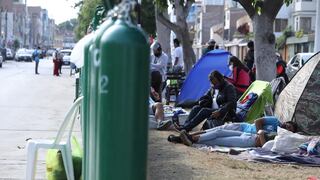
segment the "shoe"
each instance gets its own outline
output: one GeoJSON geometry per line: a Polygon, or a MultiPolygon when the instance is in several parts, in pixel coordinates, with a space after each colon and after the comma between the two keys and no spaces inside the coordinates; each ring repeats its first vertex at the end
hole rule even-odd
{"type": "Polygon", "coordinates": [[[176,143],[182,143],[182,141],[180,137],[179,136],[171,135],[173,134],[169,135],[167,139],[169,142],[176,143]]]}
{"type": "Polygon", "coordinates": [[[239,155],[241,152],[234,149],[230,149],[229,152],[230,155],[239,155]]]}
{"type": "Polygon", "coordinates": [[[192,146],[193,143],[192,140],[191,136],[187,134],[188,133],[184,130],[182,130],[180,134],[180,138],[181,138],[183,144],[188,146],[192,146]]]}
{"type": "Polygon", "coordinates": [[[162,121],[158,122],[157,129],[160,130],[164,130],[170,127],[172,123],[170,120],[164,120],[166,121],[162,121]]]}

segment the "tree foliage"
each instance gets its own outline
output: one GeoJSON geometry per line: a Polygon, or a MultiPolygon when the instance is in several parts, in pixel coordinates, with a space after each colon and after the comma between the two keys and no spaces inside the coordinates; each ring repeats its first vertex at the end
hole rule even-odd
{"type": "Polygon", "coordinates": [[[143,0],[141,6],[141,26],[147,33],[147,34],[155,36],[156,32],[156,28],[155,11],[155,7],[153,3],[153,0],[143,0]]]}
{"type": "Polygon", "coordinates": [[[77,25],[78,24],[78,20],[76,19],[70,19],[70,20],[60,23],[58,26],[59,29],[63,29],[62,28],[69,31],[73,31],[77,25]]]}
{"type": "MultiPolygon", "coordinates": [[[[80,7],[80,11],[78,17],[78,21],[79,23],[75,30],[76,38],[80,40],[83,36],[87,34],[88,28],[95,14],[96,8],[103,5],[109,9],[113,7],[115,5],[121,2],[121,0],[82,0],[75,4],[75,7],[80,7]]],[[[155,21],[154,6],[152,0],[143,0],[142,3],[141,14],[142,24],[142,28],[149,34],[155,35],[155,21]]]]}

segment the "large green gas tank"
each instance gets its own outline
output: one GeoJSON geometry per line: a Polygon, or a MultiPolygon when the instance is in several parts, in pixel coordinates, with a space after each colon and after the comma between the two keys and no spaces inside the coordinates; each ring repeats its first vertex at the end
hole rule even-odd
{"type": "Polygon", "coordinates": [[[84,177],[86,176],[85,175],[88,170],[88,163],[87,165],[88,159],[88,152],[89,146],[88,142],[89,136],[89,110],[90,92],[89,94],[90,86],[90,77],[89,79],[90,71],[90,65],[91,59],[89,50],[93,43],[93,36],[84,46],[84,64],[82,68],[81,79],[82,83],[83,102],[82,109],[81,114],[82,112],[82,127],[83,147],[83,158],[82,169],[84,179],[88,179],[84,177]]]}
{"type": "Polygon", "coordinates": [[[98,101],[97,110],[97,129],[98,141],[96,161],[97,161],[97,173],[96,179],[102,180],[104,179],[139,180],[146,179],[147,143],[148,121],[148,105],[149,83],[149,46],[145,35],[140,29],[121,18],[119,18],[112,26],[105,31],[101,39],[100,44],[101,59],[98,77],[98,90],[96,96],[98,101]]]}
{"type": "Polygon", "coordinates": [[[88,91],[88,95],[90,98],[88,110],[89,110],[88,135],[87,148],[88,146],[88,154],[87,152],[88,158],[86,163],[89,169],[86,170],[84,174],[87,180],[96,179],[96,174],[95,170],[97,170],[96,166],[97,158],[96,153],[97,155],[98,137],[97,132],[98,120],[97,122],[98,99],[97,95],[98,91],[98,76],[101,65],[100,64],[101,61],[100,56],[100,40],[104,32],[114,23],[114,19],[110,18],[105,21],[95,33],[91,47],[90,45],[89,54],[91,60],[89,64],[89,69],[90,75],[89,79],[90,85],[90,90],[88,91]]]}

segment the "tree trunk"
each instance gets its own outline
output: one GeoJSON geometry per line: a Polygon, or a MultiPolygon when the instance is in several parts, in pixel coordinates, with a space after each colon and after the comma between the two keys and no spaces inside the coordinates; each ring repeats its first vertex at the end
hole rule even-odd
{"type": "Polygon", "coordinates": [[[179,28],[177,30],[179,31],[174,31],[177,36],[177,38],[181,41],[183,52],[184,66],[184,70],[188,75],[194,64],[196,59],[194,51],[192,47],[192,41],[193,41],[190,37],[188,23],[187,25],[186,19],[188,15],[190,7],[186,8],[180,5],[180,1],[179,0],[175,0],[176,16],[176,23],[179,28]]]}
{"type": "MultiPolygon", "coordinates": [[[[163,51],[168,55],[169,59],[170,61],[171,59],[171,53],[170,40],[170,36],[171,30],[160,22],[159,21],[156,15],[156,21],[157,37],[157,41],[161,44],[162,48],[163,51]]],[[[167,12],[163,12],[164,15],[167,19],[168,15],[167,12]]]]}
{"type": "Polygon", "coordinates": [[[188,29],[185,29],[185,30],[181,32],[181,36],[183,52],[184,65],[184,69],[187,75],[190,71],[195,63],[196,58],[195,55],[194,51],[192,47],[192,39],[190,39],[190,35],[188,29]]]}
{"type": "Polygon", "coordinates": [[[273,80],[276,76],[276,66],[275,43],[275,37],[273,33],[273,25],[274,19],[270,19],[268,15],[263,13],[263,14],[259,15],[257,14],[252,17],[255,37],[254,44],[254,51],[256,70],[256,79],[259,80],[269,81],[273,80]]]}

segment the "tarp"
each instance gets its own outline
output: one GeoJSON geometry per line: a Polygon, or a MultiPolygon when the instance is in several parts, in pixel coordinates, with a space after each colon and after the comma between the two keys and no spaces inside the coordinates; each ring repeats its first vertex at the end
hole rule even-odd
{"type": "Polygon", "coordinates": [[[187,77],[181,89],[181,91],[178,97],[178,104],[182,104],[196,101],[202,96],[203,96],[210,86],[210,81],[209,83],[208,76],[212,70],[216,70],[226,76],[229,76],[231,72],[228,67],[228,62],[230,53],[228,51],[217,49],[207,53],[207,54],[200,58],[200,59],[194,66],[187,77]]]}
{"type": "Polygon", "coordinates": [[[298,130],[305,134],[310,135],[320,135],[320,92],[319,94],[320,86],[320,54],[319,52],[313,56],[295,75],[283,90],[279,96],[275,106],[275,115],[283,122],[290,121],[295,121],[298,125],[298,130]]]}
{"type": "Polygon", "coordinates": [[[75,64],[78,68],[81,68],[83,66],[84,62],[84,47],[86,43],[90,41],[93,37],[94,33],[91,33],[85,36],[76,43],[76,44],[72,50],[70,57],[70,61],[75,64]]]}
{"type": "Polygon", "coordinates": [[[271,86],[269,82],[258,80],[257,80],[252,83],[239,99],[238,101],[240,101],[244,98],[250,93],[252,92],[257,94],[258,96],[257,100],[254,103],[250,108],[246,115],[245,121],[248,122],[252,122],[256,119],[263,116],[266,104],[267,105],[273,105],[273,98],[271,88],[271,86]]]}

